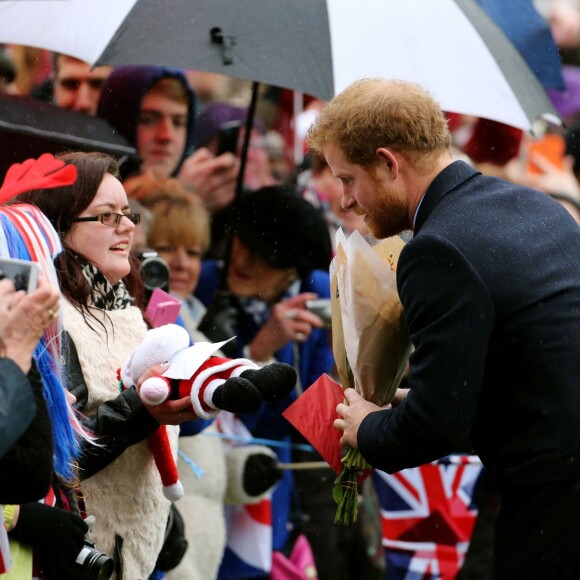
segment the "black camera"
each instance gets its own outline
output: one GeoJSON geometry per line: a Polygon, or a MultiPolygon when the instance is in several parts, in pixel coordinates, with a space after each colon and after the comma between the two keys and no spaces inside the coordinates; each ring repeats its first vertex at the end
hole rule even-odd
{"type": "Polygon", "coordinates": [[[112,575],[114,571],[114,562],[112,558],[100,552],[90,540],[85,538],[84,545],[76,559],[76,565],[79,572],[78,578],[84,580],[108,580],[112,575]]]}
{"type": "Polygon", "coordinates": [[[141,250],[135,253],[140,261],[140,272],[146,292],[148,296],[157,288],[169,292],[169,279],[170,275],[169,268],[166,262],[158,256],[157,252],[150,250],[141,250]]]}

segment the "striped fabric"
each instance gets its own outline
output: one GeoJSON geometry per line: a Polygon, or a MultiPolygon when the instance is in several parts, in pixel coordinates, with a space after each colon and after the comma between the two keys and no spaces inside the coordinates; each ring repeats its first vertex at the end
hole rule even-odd
{"type": "MultiPolygon", "coordinates": [[[[226,547],[219,573],[219,579],[236,579],[269,574],[272,563],[272,524],[271,499],[268,497],[254,504],[226,506],[226,526],[227,532],[226,547]]],[[[250,439],[252,435],[238,418],[230,413],[221,413],[218,417],[220,431],[225,434],[250,439]]]]}

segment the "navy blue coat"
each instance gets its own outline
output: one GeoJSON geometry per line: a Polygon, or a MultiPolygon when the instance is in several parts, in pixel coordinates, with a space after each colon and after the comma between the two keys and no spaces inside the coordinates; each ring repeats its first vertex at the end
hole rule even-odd
{"type": "Polygon", "coordinates": [[[390,473],[424,463],[457,451],[459,443],[468,437],[499,488],[502,506],[496,530],[496,577],[566,577],[568,566],[574,577],[580,577],[580,552],[574,547],[580,535],[580,229],[562,206],[544,194],[499,179],[483,176],[462,162],[455,162],[442,171],[429,186],[416,216],[415,235],[401,253],[396,280],[415,350],[410,359],[410,393],[404,404],[391,411],[380,411],[367,416],[359,428],[358,443],[362,454],[373,465],[390,473]]]}

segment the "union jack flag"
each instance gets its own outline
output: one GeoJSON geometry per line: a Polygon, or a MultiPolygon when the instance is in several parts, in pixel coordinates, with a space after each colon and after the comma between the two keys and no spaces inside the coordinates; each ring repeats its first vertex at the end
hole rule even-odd
{"type": "MultiPolygon", "coordinates": [[[[272,563],[272,519],[271,498],[269,496],[254,504],[234,505],[225,506],[226,527],[227,531],[226,545],[218,576],[222,580],[269,575],[272,563]]],[[[221,432],[228,435],[234,435],[241,438],[251,439],[252,435],[242,422],[232,413],[221,412],[217,420],[221,432]]]]}
{"type": "Polygon", "coordinates": [[[483,467],[476,456],[451,456],[442,460],[415,468],[407,469],[391,475],[377,470],[372,475],[381,510],[382,534],[382,543],[385,549],[387,580],[448,580],[454,578],[462,565],[469,543],[478,511],[474,498],[474,489],[483,467]]]}

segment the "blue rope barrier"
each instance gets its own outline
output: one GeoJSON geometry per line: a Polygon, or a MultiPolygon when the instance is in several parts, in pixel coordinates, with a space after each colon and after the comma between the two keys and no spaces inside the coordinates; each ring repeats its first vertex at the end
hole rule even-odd
{"type": "Polygon", "coordinates": [[[202,432],[201,434],[205,436],[217,437],[223,439],[229,440],[244,444],[260,444],[272,447],[290,448],[293,449],[311,452],[315,451],[311,445],[285,442],[261,438],[245,437],[220,433],[209,432],[211,433],[202,432]]]}

